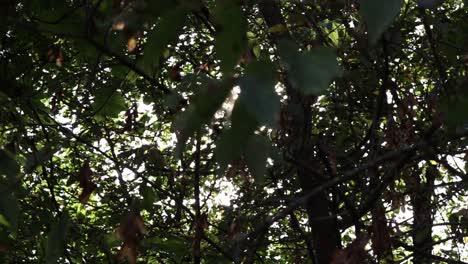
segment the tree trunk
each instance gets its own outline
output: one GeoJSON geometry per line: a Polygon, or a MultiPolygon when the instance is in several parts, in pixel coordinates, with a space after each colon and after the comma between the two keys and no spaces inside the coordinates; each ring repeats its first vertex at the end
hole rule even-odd
{"type": "Polygon", "coordinates": [[[414,254],[413,263],[418,264],[430,263],[431,259],[426,256],[431,256],[432,248],[432,227],[433,223],[432,214],[432,206],[431,201],[434,189],[434,180],[438,169],[431,165],[426,168],[425,181],[419,180],[419,175],[413,175],[414,181],[409,185],[411,194],[411,203],[413,207],[413,226],[412,237],[415,250],[414,254]]]}
{"type": "MultiPolygon", "coordinates": [[[[314,157],[311,131],[311,105],[310,100],[305,100],[304,95],[300,93],[291,86],[286,76],[285,85],[289,99],[288,106],[289,111],[288,115],[291,125],[288,129],[289,139],[287,148],[289,153],[297,163],[297,172],[298,180],[304,194],[320,184],[320,179],[326,178],[318,167],[312,169],[317,169],[318,174],[310,172],[311,163],[319,164],[318,159],[314,157]]],[[[331,211],[329,196],[326,190],[309,200],[306,206],[309,222],[312,232],[312,239],[314,250],[314,262],[317,264],[329,264],[332,256],[339,244],[339,231],[337,227],[335,219],[330,217],[331,211]]],[[[269,28],[278,25],[283,25],[286,29],[286,25],[277,1],[265,0],[259,2],[259,8],[269,28]]],[[[277,44],[281,41],[293,41],[288,31],[277,32],[270,35],[273,42],[277,44]]]]}
{"type": "MultiPolygon", "coordinates": [[[[327,192],[322,192],[309,200],[306,206],[310,226],[312,230],[312,238],[315,255],[315,263],[320,264],[329,264],[334,252],[338,247],[339,243],[338,234],[339,231],[336,225],[336,222],[334,218],[330,218],[330,200],[327,192]]],[[[302,190],[306,193],[316,186],[313,183],[311,175],[300,170],[298,174],[302,190]]]]}

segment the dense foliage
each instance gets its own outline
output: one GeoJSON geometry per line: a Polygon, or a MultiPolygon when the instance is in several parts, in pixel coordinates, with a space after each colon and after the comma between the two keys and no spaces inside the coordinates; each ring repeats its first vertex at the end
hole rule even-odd
{"type": "Polygon", "coordinates": [[[52,0],[25,1],[4,0],[0,2],[0,256],[2,263],[344,263],[465,263],[468,259],[468,223],[466,158],[468,129],[468,9],[466,0],[313,0],[301,1],[257,0],[52,0]]]}

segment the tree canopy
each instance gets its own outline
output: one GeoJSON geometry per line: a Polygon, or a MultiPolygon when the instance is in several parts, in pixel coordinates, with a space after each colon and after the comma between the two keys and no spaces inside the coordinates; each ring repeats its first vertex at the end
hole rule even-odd
{"type": "Polygon", "coordinates": [[[467,151],[468,121],[468,2],[460,0],[146,0],[48,0],[24,1],[2,0],[0,8],[0,263],[231,263],[464,263],[468,262],[467,151]]]}

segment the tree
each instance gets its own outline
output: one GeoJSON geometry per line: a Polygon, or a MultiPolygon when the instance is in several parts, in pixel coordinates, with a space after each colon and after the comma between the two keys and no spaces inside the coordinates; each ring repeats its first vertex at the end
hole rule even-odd
{"type": "Polygon", "coordinates": [[[411,259],[413,263],[463,263],[467,262],[468,210],[465,203],[468,178],[466,173],[468,32],[466,0],[385,0],[236,1],[142,0],[60,0],[1,1],[0,82],[0,125],[0,258],[7,263],[31,262],[62,263],[336,263],[396,263],[411,259]]]}

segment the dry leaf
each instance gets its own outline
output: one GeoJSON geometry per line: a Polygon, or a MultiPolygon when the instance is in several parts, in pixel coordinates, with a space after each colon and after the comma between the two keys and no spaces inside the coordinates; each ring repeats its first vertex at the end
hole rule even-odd
{"type": "Polygon", "coordinates": [[[112,25],[112,30],[117,31],[121,31],[125,29],[126,27],[126,22],[122,20],[119,20],[115,21],[112,25]]]}
{"type": "Polygon", "coordinates": [[[137,260],[137,254],[138,254],[136,245],[128,242],[125,242],[119,251],[117,258],[119,262],[122,261],[127,260],[127,262],[131,264],[135,264],[137,260]]]}
{"type": "Polygon", "coordinates": [[[230,226],[228,232],[228,239],[231,240],[235,239],[235,238],[240,232],[241,227],[239,223],[237,221],[233,221],[230,226]]]}
{"type": "Polygon", "coordinates": [[[122,220],[120,225],[117,229],[117,233],[120,238],[126,242],[131,241],[136,241],[139,236],[146,233],[146,229],[144,225],[144,221],[140,214],[138,212],[134,211],[130,211],[122,220]]]}
{"type": "Polygon", "coordinates": [[[130,37],[127,42],[127,50],[129,53],[133,52],[136,48],[137,47],[137,43],[138,43],[136,38],[134,37],[130,37]]]}
{"type": "Polygon", "coordinates": [[[80,184],[80,187],[82,187],[82,191],[80,195],[79,196],[79,200],[82,204],[86,204],[88,202],[89,198],[92,193],[96,188],[96,184],[92,182],[92,177],[93,173],[89,165],[89,162],[85,162],[81,168],[77,176],[78,179],[80,184]]]}
{"type": "Polygon", "coordinates": [[[64,54],[60,48],[61,47],[56,46],[52,46],[48,49],[46,57],[48,62],[56,62],[54,63],[58,66],[62,66],[64,58],[64,54]]]}
{"type": "Polygon", "coordinates": [[[139,212],[135,211],[130,211],[125,215],[116,231],[119,238],[123,240],[124,242],[117,256],[119,261],[126,260],[132,264],[136,263],[138,252],[137,248],[138,242],[141,237],[146,231],[143,219],[139,212]]]}
{"type": "Polygon", "coordinates": [[[168,72],[169,78],[172,81],[176,82],[180,82],[182,80],[181,71],[181,70],[179,66],[174,66],[170,68],[168,72]]]}
{"type": "Polygon", "coordinates": [[[0,253],[4,253],[8,251],[9,247],[7,245],[0,243],[0,253]]]}
{"type": "Polygon", "coordinates": [[[64,58],[63,52],[60,49],[57,56],[55,63],[56,61],[56,65],[60,67],[61,66],[62,66],[64,58]]]}

